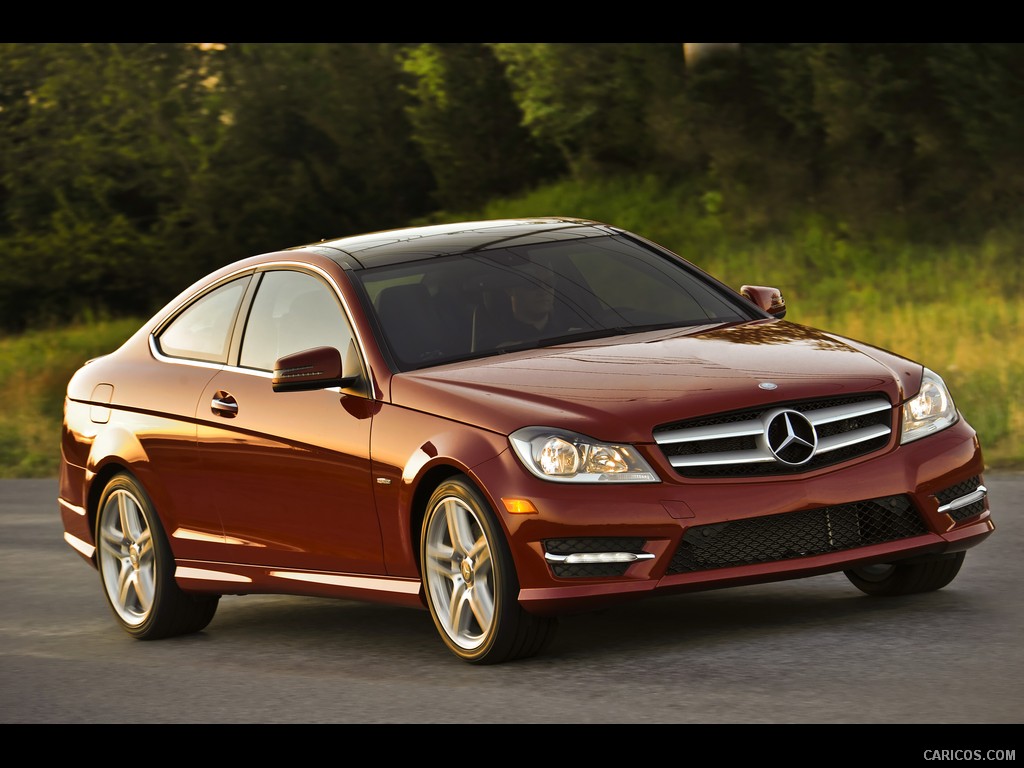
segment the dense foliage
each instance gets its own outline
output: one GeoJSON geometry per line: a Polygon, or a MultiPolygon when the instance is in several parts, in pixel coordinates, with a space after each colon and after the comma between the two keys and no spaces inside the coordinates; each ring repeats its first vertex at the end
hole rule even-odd
{"type": "MultiPolygon", "coordinates": [[[[794,215],[823,217],[831,237],[866,242],[877,237],[982,239],[994,230],[1017,232],[1024,177],[1024,47],[1017,44],[743,44],[738,51],[686,66],[681,43],[342,43],[336,44],[0,43],[0,330],[15,331],[95,314],[146,314],[211,268],[244,255],[350,233],[448,217],[557,179],[606,180],[626,173],[686,183],[690,200],[726,228],[766,239],[791,227],[794,215]]],[[[564,207],[534,214],[575,214],[564,207]]]]}

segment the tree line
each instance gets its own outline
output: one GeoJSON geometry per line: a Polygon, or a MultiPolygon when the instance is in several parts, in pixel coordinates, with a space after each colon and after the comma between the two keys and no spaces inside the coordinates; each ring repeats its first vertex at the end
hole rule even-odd
{"type": "Polygon", "coordinates": [[[842,43],[746,44],[687,66],[679,43],[0,43],[0,330],[11,332],[92,314],[146,314],[205,272],[237,258],[311,241],[473,212],[492,198],[515,196],[556,180],[651,175],[691,189],[708,211],[749,232],[771,234],[797,213],[812,211],[840,221],[852,237],[885,230],[919,238],[975,235],[993,227],[1016,227],[1024,185],[1024,46],[1017,44],[854,44],[842,43]]]}

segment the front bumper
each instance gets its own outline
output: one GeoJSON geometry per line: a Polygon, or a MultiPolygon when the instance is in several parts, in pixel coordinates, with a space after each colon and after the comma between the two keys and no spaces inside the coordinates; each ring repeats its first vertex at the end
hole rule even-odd
{"type": "Polygon", "coordinates": [[[906,445],[891,447],[846,464],[799,476],[721,480],[689,480],[679,477],[655,450],[645,454],[664,482],[646,485],[574,485],[545,482],[526,474],[510,451],[476,468],[478,479],[505,522],[520,581],[520,602],[530,612],[552,614],[600,607],[637,594],[671,593],[792,579],[845,570],[860,565],[963,550],[982,542],[994,529],[983,485],[983,458],[974,430],[964,420],[936,435],[906,445]],[[503,498],[528,498],[539,512],[535,515],[506,513],[503,498]]]}

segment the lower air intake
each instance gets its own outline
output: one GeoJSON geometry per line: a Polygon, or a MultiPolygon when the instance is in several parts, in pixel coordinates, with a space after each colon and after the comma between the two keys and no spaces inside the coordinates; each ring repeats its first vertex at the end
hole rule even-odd
{"type": "Polygon", "coordinates": [[[898,495],[821,508],[695,527],[688,530],[673,557],[668,570],[668,574],[680,574],[719,568],[759,564],[835,552],[912,537],[928,532],[909,497],[898,495]]]}

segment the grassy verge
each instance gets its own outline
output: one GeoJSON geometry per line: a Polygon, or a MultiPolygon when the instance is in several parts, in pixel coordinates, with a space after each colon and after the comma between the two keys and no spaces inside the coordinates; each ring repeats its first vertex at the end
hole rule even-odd
{"type": "Polygon", "coordinates": [[[72,373],[87,360],[114,350],[136,330],[140,323],[134,319],[83,322],[66,328],[35,331],[14,337],[0,338],[0,391],[4,399],[4,408],[0,413],[0,477],[38,477],[55,476],[58,468],[64,390],[72,373]]]}

